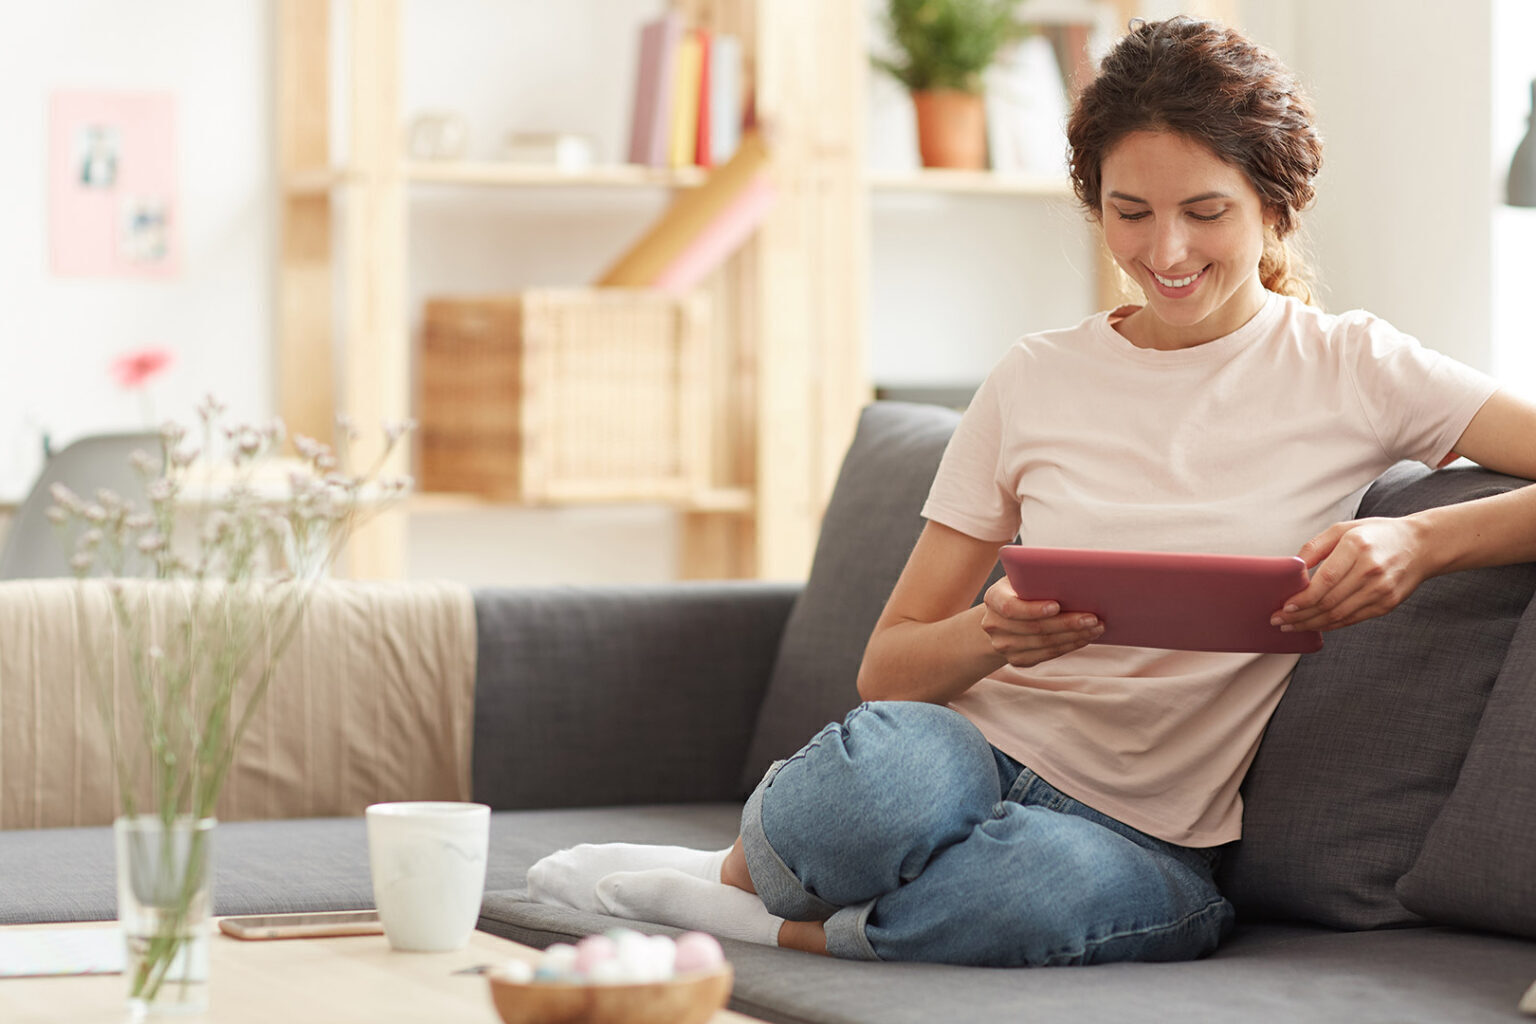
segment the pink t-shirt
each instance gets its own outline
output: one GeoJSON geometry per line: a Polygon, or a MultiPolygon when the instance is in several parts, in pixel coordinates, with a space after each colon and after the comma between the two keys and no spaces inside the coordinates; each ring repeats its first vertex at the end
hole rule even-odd
{"type": "MultiPolygon", "coordinates": [[[[922,515],[981,540],[1055,546],[1288,555],[1331,524],[1351,518],[1360,496],[1375,478],[1400,459],[1439,465],[1496,386],[1489,377],[1430,350],[1368,313],[1329,314],[1272,292],[1260,312],[1234,333],[1193,348],[1171,351],[1137,348],[1113,329],[1108,312],[1095,315],[1074,328],[1026,336],[1011,347],[978,391],[947,449],[922,515]]],[[[1211,847],[1240,837],[1240,784],[1297,656],[1165,651],[1098,644],[1026,670],[1008,666],[979,682],[950,704],[978,725],[989,741],[1071,796],[1149,834],[1183,845],[1211,847]]]]}

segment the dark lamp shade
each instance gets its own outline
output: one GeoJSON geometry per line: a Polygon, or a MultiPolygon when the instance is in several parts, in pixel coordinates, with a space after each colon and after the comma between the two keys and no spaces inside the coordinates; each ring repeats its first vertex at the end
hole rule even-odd
{"type": "Polygon", "coordinates": [[[1536,207],[1536,80],[1531,83],[1532,101],[1531,117],[1527,132],[1519,144],[1512,159],[1507,182],[1507,203],[1512,206],[1525,207],[1536,207]]]}

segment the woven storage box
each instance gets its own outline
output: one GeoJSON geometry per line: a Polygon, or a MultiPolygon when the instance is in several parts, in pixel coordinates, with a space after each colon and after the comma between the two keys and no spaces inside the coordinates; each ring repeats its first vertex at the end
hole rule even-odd
{"type": "Polygon", "coordinates": [[[474,493],[505,500],[532,502],[632,500],[684,500],[708,486],[709,310],[705,295],[677,297],[649,290],[597,289],[593,290],[534,290],[506,297],[432,299],[426,303],[419,373],[420,480],[423,490],[474,493]]]}

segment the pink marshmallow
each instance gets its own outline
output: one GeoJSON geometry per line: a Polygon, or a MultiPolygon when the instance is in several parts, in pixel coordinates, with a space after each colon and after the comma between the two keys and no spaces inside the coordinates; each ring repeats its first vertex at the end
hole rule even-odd
{"type": "Polygon", "coordinates": [[[707,970],[719,967],[725,960],[722,948],[713,936],[700,932],[690,932],[679,936],[676,942],[675,970],[679,973],[690,971],[707,970]]]}
{"type": "Polygon", "coordinates": [[[617,954],[617,944],[606,935],[593,935],[585,938],[576,944],[576,957],[574,969],[579,976],[589,976],[597,965],[614,959],[617,954]]]}

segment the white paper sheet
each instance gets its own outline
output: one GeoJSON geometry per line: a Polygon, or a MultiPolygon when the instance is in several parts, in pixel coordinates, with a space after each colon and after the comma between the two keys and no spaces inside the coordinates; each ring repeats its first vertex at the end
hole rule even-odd
{"type": "Polygon", "coordinates": [[[75,929],[0,929],[0,978],[121,973],[124,969],[126,953],[121,930],[117,928],[92,927],[75,929]]]}

